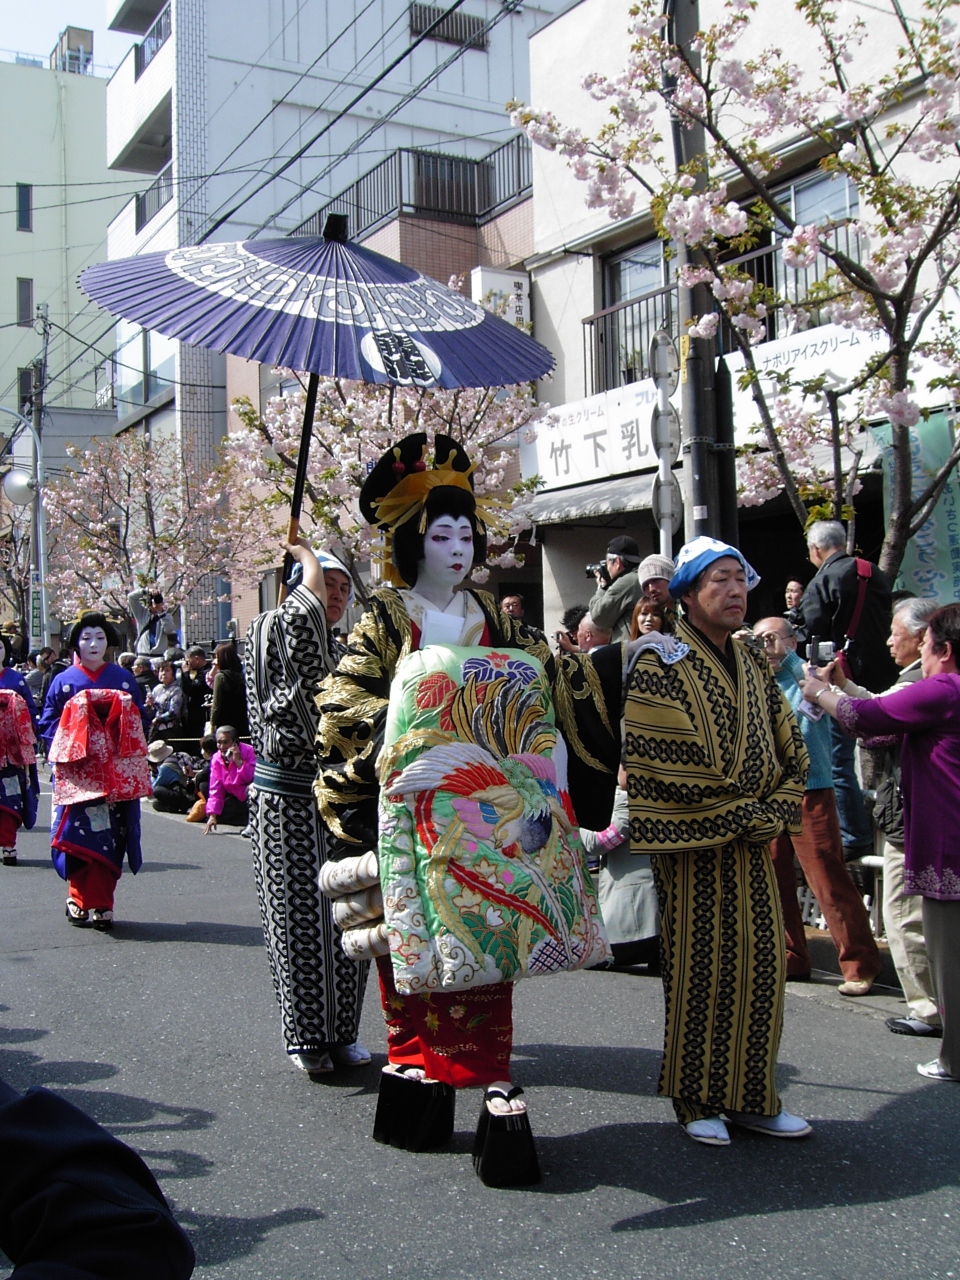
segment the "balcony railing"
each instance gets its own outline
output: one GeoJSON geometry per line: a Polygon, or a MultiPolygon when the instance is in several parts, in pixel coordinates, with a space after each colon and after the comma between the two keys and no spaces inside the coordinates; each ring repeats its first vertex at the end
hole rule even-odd
{"type": "Polygon", "coordinates": [[[169,4],[160,14],[139,45],[135,45],[135,79],[139,79],[147,67],[153,60],[172,33],[172,24],[171,7],[169,4]]]}
{"type": "Polygon", "coordinates": [[[585,365],[588,375],[588,394],[623,386],[652,376],[649,364],[649,354],[652,335],[662,327],[676,336],[678,309],[677,287],[673,285],[609,307],[584,320],[585,365]]]}
{"type": "Polygon", "coordinates": [[[135,197],[135,229],[138,234],[150,221],[173,197],[173,164],[167,166],[145,192],[135,197]]]}
{"type": "MultiPolygon", "coordinates": [[[[584,319],[584,353],[590,393],[613,389],[652,376],[648,366],[650,342],[654,332],[662,326],[677,338],[678,317],[676,284],[611,306],[584,319]]],[[[784,263],[781,242],[745,255],[727,265],[737,267],[794,304],[808,296],[812,286],[824,280],[832,264],[820,254],[808,268],[793,269],[784,263]]],[[[856,231],[848,224],[835,229],[831,234],[834,246],[856,261],[861,257],[861,243],[856,231]]],[[[766,341],[789,335],[793,321],[778,309],[767,320],[766,341]]],[[[729,352],[737,347],[732,328],[724,319],[719,330],[721,350],[729,352]]],[[[807,312],[807,327],[816,327],[828,321],[819,311],[807,312]]]]}
{"type": "Polygon", "coordinates": [[[295,229],[293,235],[320,235],[328,214],[346,214],[350,237],[356,239],[401,214],[474,224],[485,222],[530,193],[532,186],[531,143],[519,134],[480,160],[409,149],[397,150],[295,229]]]}

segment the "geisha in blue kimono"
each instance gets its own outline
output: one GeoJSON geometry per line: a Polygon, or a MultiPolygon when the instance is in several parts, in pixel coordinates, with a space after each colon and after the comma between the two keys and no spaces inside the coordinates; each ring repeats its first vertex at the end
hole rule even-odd
{"type": "Polygon", "coordinates": [[[55,870],[70,885],[65,914],[72,924],[105,930],[112,927],[115,887],[125,859],[135,875],[142,863],[140,844],[140,797],[151,794],[145,732],[149,722],[139,686],[130,672],[106,659],[108,648],[119,645],[119,637],[102,612],[86,612],[73,624],[68,643],[74,657],[72,666],[52,679],[39,723],[53,772],[53,819],[51,825],[51,851],[55,870]]]}
{"type": "Polygon", "coordinates": [[[363,933],[377,959],[390,1059],[381,1079],[374,1139],[416,1151],[445,1144],[453,1130],[455,1089],[479,1085],[485,1093],[474,1148],[476,1171],[488,1185],[528,1184],[540,1177],[522,1089],[510,1081],[513,982],[519,978],[595,965],[610,956],[577,827],[604,828],[610,820],[619,755],[620,645],[588,655],[553,654],[540,634],[504,613],[489,593],[461,588],[473,565],[486,557],[487,526],[495,516],[473,492],[472,464],[459,444],[438,434],[431,459],[425,434],[402,439],[371,471],[360,494],[360,511],[390,541],[383,567],[397,585],[376,591],[350,638],[346,655],[320,688],[318,801],[349,893],[333,905],[348,953],[351,915],[368,916],[363,933]],[[346,859],[377,849],[380,886],[370,883],[370,857],[357,857],[357,882],[351,885],[346,859]],[[383,923],[372,924],[382,900],[383,923]]]}
{"type": "Polygon", "coordinates": [[[32,695],[23,675],[10,666],[10,645],[5,635],[0,635],[3,646],[3,669],[0,675],[0,845],[3,866],[17,865],[16,841],[19,828],[32,829],[36,821],[39,793],[39,786],[34,747],[39,738],[36,709],[32,695]]]}

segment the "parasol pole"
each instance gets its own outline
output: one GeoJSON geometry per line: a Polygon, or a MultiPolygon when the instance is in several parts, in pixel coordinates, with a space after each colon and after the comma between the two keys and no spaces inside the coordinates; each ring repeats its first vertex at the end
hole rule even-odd
{"type": "MultiPolygon", "coordinates": [[[[287,543],[294,544],[299,536],[301,514],[306,483],[307,469],[319,384],[319,374],[309,373],[298,457],[287,532],[287,543]]],[[[294,564],[293,558],[288,551],[284,557],[278,603],[282,603],[287,597],[287,582],[294,564]]]]}

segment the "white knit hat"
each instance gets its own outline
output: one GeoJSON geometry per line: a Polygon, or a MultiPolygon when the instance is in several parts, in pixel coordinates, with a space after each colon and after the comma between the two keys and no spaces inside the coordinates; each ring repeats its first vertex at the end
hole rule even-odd
{"type": "Polygon", "coordinates": [[[642,589],[647,582],[653,579],[662,578],[668,581],[674,576],[675,566],[672,560],[665,556],[658,554],[650,554],[640,564],[637,571],[639,584],[642,589]]]}

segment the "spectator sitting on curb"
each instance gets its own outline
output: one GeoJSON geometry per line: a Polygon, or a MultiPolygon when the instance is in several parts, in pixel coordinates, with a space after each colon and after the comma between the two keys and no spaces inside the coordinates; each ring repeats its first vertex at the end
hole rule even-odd
{"type": "Polygon", "coordinates": [[[159,812],[187,814],[195,798],[195,788],[191,780],[194,770],[194,762],[184,753],[175,752],[162,738],[151,743],[147,753],[153,775],[153,808],[159,812]]]}
{"type": "Polygon", "coordinates": [[[206,805],[207,819],[204,834],[215,832],[220,819],[231,825],[245,827],[248,821],[247,790],[253,779],[255,766],[255,752],[251,746],[239,742],[236,728],[224,724],[216,732],[217,750],[212,759],[210,769],[210,788],[206,805]]]}

